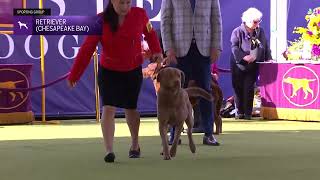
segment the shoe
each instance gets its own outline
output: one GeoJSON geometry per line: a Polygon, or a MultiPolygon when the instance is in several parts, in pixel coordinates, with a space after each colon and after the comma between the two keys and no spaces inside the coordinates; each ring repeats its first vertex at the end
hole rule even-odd
{"type": "Polygon", "coordinates": [[[129,158],[140,158],[140,153],[141,155],[140,148],[139,146],[138,150],[132,150],[130,147],[129,154],[129,158]]]}
{"type": "Polygon", "coordinates": [[[235,119],[244,119],[245,118],[244,114],[239,114],[235,116],[235,119]]]}
{"type": "MultiPolygon", "coordinates": [[[[174,144],[173,143],[173,139],[171,140],[169,140],[168,143],[170,145],[174,144]]],[[[181,139],[179,139],[178,144],[179,145],[181,145],[182,142],[181,139]]]]}
{"type": "Polygon", "coordinates": [[[252,116],[250,115],[244,115],[244,119],[249,120],[251,120],[252,116]]]}
{"type": "Polygon", "coordinates": [[[113,163],[115,159],[115,155],[112,151],[111,153],[109,153],[104,157],[104,161],[107,163],[113,163]]]}
{"type": "Polygon", "coordinates": [[[204,136],[203,139],[203,143],[204,145],[215,146],[220,146],[220,143],[218,142],[217,141],[213,135],[209,136],[204,136]]]}

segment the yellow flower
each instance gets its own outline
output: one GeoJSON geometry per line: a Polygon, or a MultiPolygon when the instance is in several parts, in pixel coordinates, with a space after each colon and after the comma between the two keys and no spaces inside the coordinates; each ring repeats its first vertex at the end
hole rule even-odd
{"type": "MultiPolygon", "coordinates": [[[[318,7],[314,9],[310,9],[305,17],[305,18],[307,22],[307,26],[305,27],[295,27],[293,33],[301,34],[301,37],[293,42],[289,42],[290,44],[287,51],[288,56],[288,60],[297,59],[301,58],[301,54],[303,47],[304,42],[309,42],[310,46],[310,48],[314,46],[320,46],[320,7],[318,7]]],[[[312,59],[319,59],[320,57],[312,57],[312,59]]]]}

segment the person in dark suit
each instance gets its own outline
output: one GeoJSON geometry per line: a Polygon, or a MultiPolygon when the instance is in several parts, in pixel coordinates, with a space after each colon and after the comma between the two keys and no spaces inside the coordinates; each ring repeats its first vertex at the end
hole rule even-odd
{"type": "MultiPolygon", "coordinates": [[[[211,90],[210,86],[211,80],[211,64],[216,62],[222,50],[222,24],[219,0],[162,0],[161,11],[161,33],[164,50],[167,56],[167,62],[175,64],[178,69],[182,70],[185,74],[185,88],[188,84],[189,80],[193,79],[199,87],[204,89],[211,94],[211,90]]],[[[201,98],[199,105],[201,114],[201,121],[204,132],[203,140],[203,144],[213,146],[218,146],[220,145],[213,134],[213,124],[214,120],[212,111],[214,104],[211,102],[201,98]]],[[[170,141],[172,141],[174,133],[172,131],[170,141]]]]}
{"type": "Polygon", "coordinates": [[[129,152],[129,158],[140,158],[140,147],[138,142],[138,138],[140,121],[140,116],[137,110],[137,102],[141,87],[142,81],[142,68],[143,58],[141,48],[141,38],[143,33],[151,51],[152,59],[156,59],[162,61],[162,52],[157,35],[152,26],[145,10],[137,7],[131,7],[131,0],[110,0],[108,5],[101,15],[104,19],[103,30],[102,35],[94,35],[88,36],[82,45],[76,58],[70,74],[68,78],[68,83],[73,88],[86,68],[97,45],[100,42],[102,46],[102,53],[99,65],[99,73],[98,77],[99,89],[103,105],[103,109],[101,123],[102,131],[104,139],[104,143],[107,153],[104,159],[107,162],[114,162],[115,156],[113,149],[113,143],[115,127],[114,117],[116,112],[116,107],[125,109],[125,114],[131,135],[132,143],[129,152]]]}
{"type": "Polygon", "coordinates": [[[254,89],[255,83],[257,79],[259,67],[257,63],[262,61],[271,60],[271,51],[268,44],[264,31],[259,25],[262,20],[262,13],[258,9],[254,8],[248,8],[242,15],[242,24],[238,27],[233,30],[231,37],[231,47],[232,53],[230,57],[230,62],[232,77],[232,84],[235,94],[235,98],[237,111],[236,118],[243,119],[251,119],[253,105],[254,89]]]}

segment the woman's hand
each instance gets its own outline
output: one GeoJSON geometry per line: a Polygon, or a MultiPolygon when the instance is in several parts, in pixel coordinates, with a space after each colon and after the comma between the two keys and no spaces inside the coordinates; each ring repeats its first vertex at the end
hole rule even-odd
{"type": "Polygon", "coordinates": [[[215,63],[218,59],[220,57],[221,51],[217,49],[213,48],[212,50],[211,48],[210,60],[211,58],[211,64],[215,63]]]}
{"type": "Polygon", "coordinates": [[[142,69],[142,73],[144,78],[146,78],[151,77],[154,73],[157,67],[158,67],[158,63],[150,63],[148,66],[142,69]]]}
{"type": "Polygon", "coordinates": [[[214,73],[211,73],[212,76],[217,82],[219,78],[218,74],[214,73]]]}
{"type": "Polygon", "coordinates": [[[163,59],[163,54],[161,53],[155,53],[157,54],[153,54],[151,58],[151,62],[157,63],[161,64],[159,63],[162,63],[163,59]]]}
{"type": "Polygon", "coordinates": [[[254,62],[255,58],[251,55],[247,55],[242,59],[245,61],[249,63],[250,63],[254,62]]]}
{"type": "Polygon", "coordinates": [[[167,65],[172,64],[177,64],[176,54],[174,50],[173,49],[169,49],[166,53],[167,56],[165,64],[167,65]]]}
{"type": "Polygon", "coordinates": [[[74,88],[76,86],[76,82],[69,80],[67,80],[67,83],[70,88],[74,88]]]}

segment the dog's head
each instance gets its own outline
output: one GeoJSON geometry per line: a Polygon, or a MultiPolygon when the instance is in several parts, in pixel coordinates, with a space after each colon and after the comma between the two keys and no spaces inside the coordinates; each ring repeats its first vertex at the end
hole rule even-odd
{"type": "Polygon", "coordinates": [[[160,82],[160,88],[176,89],[180,89],[184,85],[185,77],[184,73],[180,70],[176,68],[171,67],[167,67],[162,69],[158,72],[157,79],[157,81],[160,82]]]}

